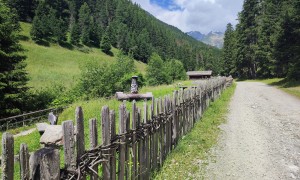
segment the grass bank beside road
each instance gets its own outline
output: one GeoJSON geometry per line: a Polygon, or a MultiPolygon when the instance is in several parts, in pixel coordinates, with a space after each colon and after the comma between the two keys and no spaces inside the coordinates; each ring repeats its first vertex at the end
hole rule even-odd
{"type": "Polygon", "coordinates": [[[208,154],[210,148],[214,146],[217,142],[218,137],[220,130],[218,126],[225,122],[225,118],[228,111],[228,105],[233,94],[236,86],[234,83],[232,86],[227,89],[222,93],[221,97],[214,102],[210,104],[209,108],[205,112],[201,120],[197,122],[191,132],[190,132],[180,140],[177,146],[168,156],[163,166],[160,171],[153,175],[155,179],[203,179],[204,172],[203,167],[205,167],[208,154]]]}
{"type": "Polygon", "coordinates": [[[272,79],[251,80],[247,80],[247,81],[252,82],[260,82],[273,86],[277,87],[277,88],[282,90],[290,94],[299,98],[300,98],[300,81],[291,81],[286,79],[280,78],[274,78],[272,79]]]}

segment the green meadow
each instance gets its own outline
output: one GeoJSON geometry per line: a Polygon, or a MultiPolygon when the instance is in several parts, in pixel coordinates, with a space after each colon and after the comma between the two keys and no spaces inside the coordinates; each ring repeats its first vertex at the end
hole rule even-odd
{"type": "MultiPolygon", "coordinates": [[[[28,73],[30,79],[29,86],[35,89],[45,88],[50,87],[56,85],[62,85],[67,88],[72,87],[80,76],[80,67],[85,65],[88,61],[96,64],[111,63],[115,61],[119,50],[114,48],[112,50],[114,56],[109,56],[104,53],[99,49],[85,46],[79,47],[68,45],[61,46],[57,44],[39,45],[34,42],[30,39],[30,30],[31,24],[25,23],[21,23],[22,32],[20,32],[21,36],[21,40],[20,42],[24,49],[24,53],[27,57],[26,61],[27,65],[26,69],[28,73]]],[[[144,74],[147,65],[139,61],[134,61],[138,71],[144,74]]]]}

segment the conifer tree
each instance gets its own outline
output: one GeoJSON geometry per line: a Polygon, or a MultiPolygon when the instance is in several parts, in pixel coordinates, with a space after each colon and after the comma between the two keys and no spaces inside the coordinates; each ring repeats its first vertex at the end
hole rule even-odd
{"type": "Polygon", "coordinates": [[[276,52],[275,52],[277,60],[277,68],[278,74],[282,74],[286,75],[290,79],[300,80],[300,47],[299,49],[300,41],[300,29],[299,31],[300,23],[300,1],[292,1],[289,7],[284,11],[285,15],[282,22],[281,26],[281,30],[278,37],[276,45],[276,52]]]}
{"type": "Polygon", "coordinates": [[[235,66],[235,53],[234,55],[235,47],[235,40],[234,31],[233,27],[231,23],[228,23],[226,29],[224,37],[223,54],[224,70],[224,74],[227,75],[232,75],[234,74],[235,66]]]}
{"type": "Polygon", "coordinates": [[[71,43],[76,45],[80,43],[80,29],[78,23],[74,23],[74,24],[71,28],[70,37],[70,41],[71,43]]]}
{"type": "Polygon", "coordinates": [[[239,15],[239,23],[237,26],[237,59],[236,63],[238,72],[240,76],[250,78],[256,78],[257,68],[257,64],[258,58],[257,60],[256,52],[258,48],[258,33],[257,18],[256,18],[259,14],[259,0],[245,0],[244,3],[242,12],[239,15]]]}
{"type": "Polygon", "coordinates": [[[11,11],[3,1],[0,1],[0,64],[0,118],[8,116],[17,114],[22,112],[23,103],[22,100],[22,96],[26,93],[27,89],[26,84],[28,80],[25,70],[25,64],[23,61],[26,57],[19,54],[19,52],[23,50],[18,42],[18,31],[21,29],[17,21],[16,15],[11,12],[11,11]]]}
{"type": "Polygon", "coordinates": [[[109,34],[109,28],[108,26],[102,38],[100,47],[104,53],[109,54],[111,49],[111,46],[109,34]]]}
{"type": "Polygon", "coordinates": [[[90,38],[91,24],[91,11],[87,3],[85,2],[81,7],[79,11],[79,24],[81,31],[81,40],[83,44],[88,45],[90,44],[90,38]]]}

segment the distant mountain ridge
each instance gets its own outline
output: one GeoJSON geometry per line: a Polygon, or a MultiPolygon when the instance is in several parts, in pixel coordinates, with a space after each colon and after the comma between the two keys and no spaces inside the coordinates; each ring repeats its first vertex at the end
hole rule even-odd
{"type": "Polygon", "coordinates": [[[216,47],[218,48],[222,48],[223,47],[224,39],[224,33],[222,32],[212,32],[212,31],[207,34],[202,34],[201,32],[197,31],[192,31],[185,33],[197,40],[216,47]]]}

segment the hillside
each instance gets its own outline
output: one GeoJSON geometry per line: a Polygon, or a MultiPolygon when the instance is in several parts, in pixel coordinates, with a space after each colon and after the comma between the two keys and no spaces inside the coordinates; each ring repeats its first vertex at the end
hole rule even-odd
{"type": "Polygon", "coordinates": [[[213,69],[217,75],[219,72],[219,63],[221,54],[218,49],[197,41],[184,33],[177,28],[169,25],[157,19],[139,6],[128,0],[104,0],[86,1],[88,0],[52,1],[49,0],[39,1],[30,0],[26,3],[19,1],[14,1],[9,3],[10,7],[17,9],[18,14],[22,21],[32,22],[32,31],[31,38],[38,42],[59,42],[60,44],[75,45],[82,45],[99,48],[109,55],[111,47],[121,50],[126,54],[133,56],[137,60],[146,63],[153,52],[158,53],[164,60],[173,59],[178,59],[183,63],[186,70],[209,69],[213,69]]]}
{"type": "MultiPolygon", "coordinates": [[[[97,63],[110,63],[116,60],[115,56],[111,56],[107,55],[100,50],[96,48],[92,48],[84,46],[80,48],[73,46],[65,47],[55,44],[51,44],[48,46],[39,45],[33,42],[30,38],[29,31],[30,33],[31,24],[27,23],[21,23],[21,27],[22,29],[21,33],[22,39],[20,42],[23,47],[26,51],[24,53],[27,57],[26,61],[27,65],[26,69],[30,78],[29,85],[35,89],[45,88],[50,87],[56,85],[62,85],[67,88],[71,87],[76,81],[80,75],[80,67],[88,62],[97,63]]],[[[139,61],[135,61],[135,64],[139,72],[145,73],[146,64],[139,61]]],[[[116,56],[119,52],[119,50],[114,48],[112,51],[116,56]]]]}
{"type": "Polygon", "coordinates": [[[192,31],[185,34],[187,34],[195,39],[204,43],[221,49],[223,47],[224,41],[224,33],[220,32],[212,32],[212,31],[207,34],[202,34],[201,32],[197,31],[192,31]]]}

